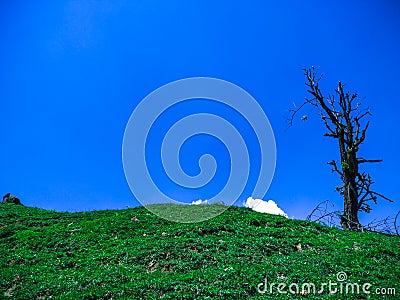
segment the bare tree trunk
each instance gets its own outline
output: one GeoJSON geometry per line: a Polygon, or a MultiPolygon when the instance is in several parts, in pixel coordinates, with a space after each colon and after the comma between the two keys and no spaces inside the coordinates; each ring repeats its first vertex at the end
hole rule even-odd
{"type": "MultiPolygon", "coordinates": [[[[358,219],[358,212],[359,208],[358,205],[359,201],[358,196],[358,190],[356,178],[358,173],[357,149],[353,149],[352,147],[346,147],[346,141],[345,136],[343,130],[341,130],[338,136],[339,146],[341,157],[341,161],[343,186],[344,208],[344,212],[341,219],[341,224],[343,229],[350,230],[360,230],[362,227],[358,219]]],[[[353,147],[353,142],[351,138],[347,137],[347,139],[353,147]]]]}
{"type": "Polygon", "coordinates": [[[362,227],[358,219],[358,200],[357,193],[355,190],[356,182],[349,173],[350,172],[345,171],[344,174],[344,212],[341,218],[341,224],[343,229],[350,230],[360,230],[362,227]]]}

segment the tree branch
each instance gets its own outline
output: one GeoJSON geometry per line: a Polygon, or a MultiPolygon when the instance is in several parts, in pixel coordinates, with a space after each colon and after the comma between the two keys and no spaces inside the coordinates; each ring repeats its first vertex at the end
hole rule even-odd
{"type": "Polygon", "coordinates": [[[338,168],[335,160],[333,160],[329,162],[326,163],[328,164],[332,166],[333,166],[333,168],[332,172],[334,171],[341,175],[342,176],[343,176],[343,172],[341,172],[338,168]]]}
{"type": "Polygon", "coordinates": [[[384,161],[381,159],[375,159],[371,160],[362,158],[358,158],[357,160],[359,164],[364,163],[376,163],[384,161]]]}

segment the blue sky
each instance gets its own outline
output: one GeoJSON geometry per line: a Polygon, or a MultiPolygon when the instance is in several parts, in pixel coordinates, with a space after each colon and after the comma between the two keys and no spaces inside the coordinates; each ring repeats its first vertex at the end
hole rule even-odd
{"type": "MultiPolygon", "coordinates": [[[[317,116],[307,107],[303,113],[310,115],[306,122],[297,121],[293,127],[287,128],[286,116],[293,103],[300,104],[306,95],[302,67],[319,66],[324,74],[323,86],[326,92],[332,92],[338,80],[347,83],[346,87],[366,97],[364,103],[370,106],[373,114],[372,122],[360,154],[365,157],[385,159],[383,163],[368,167],[376,182],[375,189],[395,200],[399,200],[398,181],[398,133],[400,66],[400,6],[394,1],[262,1],[61,1],[55,1],[3,1],[0,5],[0,136],[0,192],[16,194],[26,205],[50,209],[74,211],[122,208],[139,205],[126,183],[121,158],[122,140],[126,124],[134,109],[145,96],[161,86],[179,79],[200,76],[220,78],[242,87],[256,99],[268,117],[276,138],[277,160],[275,175],[265,199],[274,199],[290,217],[304,218],[318,202],[330,199],[341,209],[341,198],[333,189],[340,181],[325,162],[338,157],[335,141],[323,137],[324,129],[317,116]]],[[[198,170],[197,158],[205,152],[212,152],[218,162],[217,178],[204,190],[179,190],[165,182],[166,193],[183,201],[210,197],[226,179],[229,166],[226,150],[217,140],[206,136],[200,136],[182,147],[181,164],[188,173],[195,175],[198,170]]],[[[233,116],[223,107],[214,106],[202,99],[187,106],[175,107],[174,118],[192,110],[208,110],[227,118],[233,116]]],[[[391,204],[381,200],[369,216],[361,215],[361,221],[393,215],[400,209],[399,201],[391,204]]],[[[155,158],[151,165],[155,180],[165,181],[165,176],[155,158]]],[[[237,115],[232,122],[245,131],[246,143],[253,145],[253,138],[237,115]]],[[[167,116],[152,133],[156,139],[170,120],[167,116]]],[[[239,200],[239,205],[251,192],[251,184],[239,200]]]]}

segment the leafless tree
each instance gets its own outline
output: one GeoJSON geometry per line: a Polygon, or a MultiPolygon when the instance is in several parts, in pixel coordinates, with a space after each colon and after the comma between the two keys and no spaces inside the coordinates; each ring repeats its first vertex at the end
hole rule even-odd
{"type": "MultiPolygon", "coordinates": [[[[340,223],[343,229],[350,230],[361,230],[362,226],[359,221],[358,216],[358,211],[363,211],[369,213],[371,209],[370,202],[377,203],[377,199],[380,198],[393,202],[392,200],[377,192],[371,189],[373,182],[369,173],[359,171],[359,165],[366,163],[375,163],[383,161],[376,159],[366,159],[358,156],[359,148],[366,138],[366,133],[370,123],[368,119],[371,114],[369,108],[362,108],[358,94],[349,92],[344,90],[344,85],[339,81],[335,94],[329,94],[325,97],[319,87],[319,83],[322,77],[318,75],[318,70],[313,67],[303,70],[306,80],[307,92],[312,97],[307,97],[303,103],[297,108],[290,110],[289,115],[289,125],[292,125],[295,117],[300,110],[306,105],[310,105],[316,109],[327,130],[325,136],[333,138],[337,140],[340,154],[340,160],[339,164],[335,159],[327,163],[332,166],[332,172],[336,172],[340,177],[343,184],[335,189],[340,193],[344,200],[344,208],[340,223]]],[[[302,117],[303,121],[307,117],[302,117]]]]}

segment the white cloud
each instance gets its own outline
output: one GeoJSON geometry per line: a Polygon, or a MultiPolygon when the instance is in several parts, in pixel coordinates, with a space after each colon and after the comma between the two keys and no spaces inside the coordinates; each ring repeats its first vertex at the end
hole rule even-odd
{"type": "Polygon", "coordinates": [[[287,218],[288,218],[288,216],[283,210],[278,207],[276,203],[272,200],[265,201],[260,199],[254,199],[251,197],[249,197],[244,204],[244,206],[252,209],[255,211],[263,213],[267,213],[277,215],[281,215],[287,218]]]}
{"type": "Polygon", "coordinates": [[[190,204],[194,205],[207,204],[210,202],[208,200],[204,200],[198,199],[200,200],[194,201],[190,204]]]}

